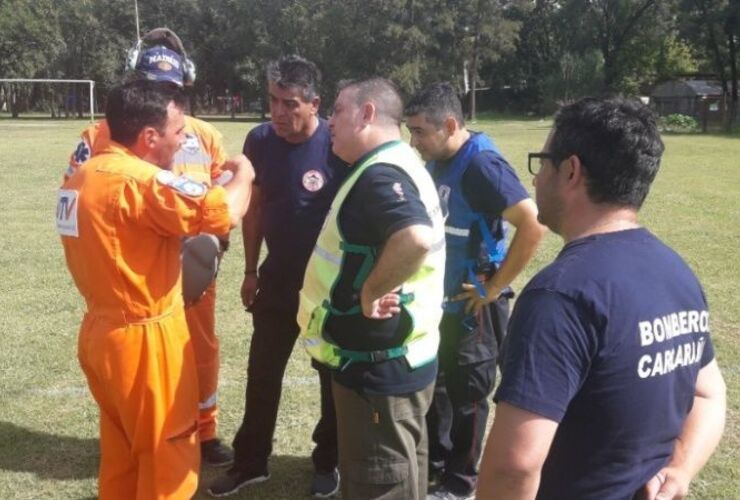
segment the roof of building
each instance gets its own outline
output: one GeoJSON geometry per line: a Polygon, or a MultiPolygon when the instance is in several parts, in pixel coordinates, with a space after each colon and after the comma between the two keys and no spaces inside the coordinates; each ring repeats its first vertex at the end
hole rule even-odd
{"type": "Polygon", "coordinates": [[[651,97],[655,98],[666,97],[722,96],[722,87],[720,82],[716,80],[696,79],[690,80],[673,80],[657,85],[653,90],[651,97]]]}

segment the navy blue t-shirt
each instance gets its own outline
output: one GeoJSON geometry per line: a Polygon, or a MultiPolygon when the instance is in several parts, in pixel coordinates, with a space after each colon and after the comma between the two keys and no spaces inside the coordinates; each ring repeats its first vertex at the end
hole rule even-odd
{"type": "MultiPolygon", "coordinates": [[[[412,225],[421,224],[431,226],[432,223],[415,185],[409,176],[397,167],[384,164],[377,164],[367,168],[357,180],[343,203],[338,216],[339,228],[346,241],[353,244],[370,246],[379,249],[393,233],[412,225]]],[[[362,390],[367,393],[393,395],[408,394],[422,389],[434,381],[437,373],[437,361],[411,371],[404,357],[375,363],[352,363],[343,370],[334,372],[334,379],[346,387],[362,390]]],[[[361,313],[344,316],[330,316],[326,324],[326,330],[336,343],[346,349],[362,351],[384,350],[401,345],[411,328],[410,317],[404,313],[385,320],[368,319],[361,313]]],[[[359,293],[353,293],[352,283],[363,262],[362,255],[349,253],[343,260],[342,277],[333,288],[332,303],[337,309],[346,310],[360,304],[359,293]]]]}
{"type": "Polygon", "coordinates": [[[330,205],[342,181],[348,173],[348,166],[332,153],[329,129],[326,120],[319,119],[319,126],[311,137],[299,144],[292,144],[277,135],[270,123],[264,123],[250,131],[245,142],[243,151],[253,164],[256,176],[255,181],[261,191],[261,227],[268,252],[260,268],[259,278],[260,298],[274,304],[289,303],[297,306],[297,294],[301,287],[307,263],[330,205]]]}
{"type": "Polygon", "coordinates": [[[525,199],[530,198],[514,170],[504,158],[492,151],[482,151],[473,157],[463,175],[462,182],[463,194],[473,210],[492,218],[500,218],[503,211],[525,199]]]}
{"type": "Polygon", "coordinates": [[[542,472],[538,499],[630,499],[667,462],[693,402],[697,372],[715,357],[709,334],[709,317],[704,293],[696,277],[681,258],[644,228],[590,236],[567,244],[553,263],[537,274],[524,289],[513,312],[505,345],[502,378],[494,399],[560,422],[542,472]]]}

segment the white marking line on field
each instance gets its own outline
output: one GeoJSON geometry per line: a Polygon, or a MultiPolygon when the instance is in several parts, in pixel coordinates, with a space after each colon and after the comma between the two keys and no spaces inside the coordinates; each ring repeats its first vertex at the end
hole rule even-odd
{"type": "Polygon", "coordinates": [[[56,122],[34,123],[4,123],[0,120],[0,128],[12,129],[15,128],[28,128],[57,127],[61,126],[68,125],[68,123],[62,122],[56,122]]]}
{"type": "MultiPolygon", "coordinates": [[[[86,396],[90,393],[86,386],[70,386],[68,387],[58,387],[30,389],[24,392],[31,395],[38,395],[43,397],[60,398],[73,396],[77,397],[86,396]]],[[[289,388],[292,386],[315,386],[319,385],[318,376],[311,377],[285,377],[283,380],[283,388],[289,388]]],[[[237,385],[242,386],[245,382],[242,380],[234,381],[224,379],[219,382],[220,387],[233,386],[237,385]]]]}

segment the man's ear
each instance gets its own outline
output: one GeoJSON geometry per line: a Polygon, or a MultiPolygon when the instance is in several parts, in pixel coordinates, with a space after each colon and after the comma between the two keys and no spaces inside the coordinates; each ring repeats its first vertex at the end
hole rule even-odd
{"type": "Polygon", "coordinates": [[[560,168],[563,175],[567,178],[567,182],[575,185],[585,180],[583,163],[577,155],[571,155],[562,162],[560,168]]]}
{"type": "Polygon", "coordinates": [[[454,134],[458,128],[458,124],[457,120],[453,117],[452,116],[448,116],[445,120],[443,125],[448,135],[450,136],[454,134]]]}
{"type": "Polygon", "coordinates": [[[318,114],[320,107],[320,105],[321,101],[319,96],[315,96],[310,102],[312,106],[312,111],[314,114],[318,114]]]}
{"type": "Polygon", "coordinates": [[[363,124],[367,124],[371,123],[375,121],[376,115],[376,108],[374,103],[370,102],[366,102],[361,106],[362,114],[362,118],[363,124]]]}
{"type": "Polygon", "coordinates": [[[156,128],[149,126],[144,126],[140,132],[137,140],[141,146],[148,150],[154,149],[159,141],[160,135],[156,128]]]}

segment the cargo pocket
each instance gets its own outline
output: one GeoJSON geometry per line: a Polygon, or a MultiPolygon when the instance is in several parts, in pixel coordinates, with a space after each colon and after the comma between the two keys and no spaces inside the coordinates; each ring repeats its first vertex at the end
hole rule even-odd
{"type": "Polygon", "coordinates": [[[349,463],[348,472],[349,487],[351,498],[369,498],[389,500],[393,499],[404,500],[409,499],[412,493],[409,489],[409,464],[405,462],[370,462],[363,459],[349,463]]]}

